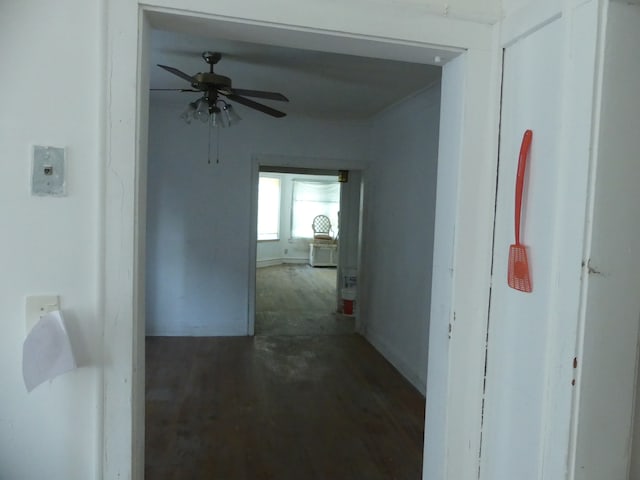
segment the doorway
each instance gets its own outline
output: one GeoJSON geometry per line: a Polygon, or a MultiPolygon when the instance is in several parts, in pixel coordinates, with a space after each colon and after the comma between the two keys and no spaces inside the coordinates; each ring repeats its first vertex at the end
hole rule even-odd
{"type": "MultiPolygon", "coordinates": [[[[308,318],[311,302],[304,299],[286,320],[270,327],[269,336],[256,328],[252,348],[241,353],[267,365],[285,365],[262,375],[275,385],[288,385],[288,374],[295,371],[302,382],[315,388],[319,374],[335,379],[330,396],[347,409],[371,396],[376,416],[393,415],[375,408],[377,397],[393,404],[393,389],[367,387],[367,381],[349,396],[342,397],[338,385],[353,382],[343,368],[333,371],[332,358],[344,358],[361,350],[342,339],[326,338],[327,327],[354,342],[365,342],[368,351],[392,364],[414,399],[425,395],[433,229],[434,225],[440,91],[439,68],[334,55],[321,57],[325,66],[331,60],[338,65],[358,63],[362,70],[373,65],[379,69],[378,82],[385,76],[395,84],[400,70],[421,71],[426,83],[407,97],[365,118],[343,122],[340,111],[327,118],[309,117],[317,111],[309,107],[298,114],[293,104],[287,118],[272,119],[259,112],[239,109],[243,122],[208,135],[207,125],[182,122],[173,103],[164,101],[167,91],[153,93],[150,119],[147,254],[147,348],[147,401],[149,439],[162,438],[172,441],[191,425],[181,412],[188,412],[200,418],[213,414],[219,419],[226,407],[215,408],[219,394],[233,394],[220,375],[198,374],[186,389],[176,390],[156,373],[165,369],[152,353],[161,342],[163,352],[184,352],[172,361],[189,363],[201,340],[245,335],[241,303],[245,298],[242,266],[255,245],[246,248],[242,241],[248,224],[242,192],[256,187],[247,174],[248,166],[283,165],[257,155],[252,159],[246,152],[276,147],[286,155],[288,169],[301,164],[321,166],[336,165],[344,171],[350,164],[367,162],[364,173],[370,187],[364,196],[357,169],[350,169],[347,183],[306,177],[299,171],[263,178],[281,181],[290,191],[279,196],[289,213],[279,215],[285,224],[280,230],[259,220],[257,234],[276,245],[276,257],[256,258],[256,262],[278,260],[278,254],[313,265],[306,272],[315,274],[316,268],[353,267],[361,263],[365,332],[355,337],[352,319],[335,316],[337,275],[333,272],[334,296],[328,319],[308,318]],[[311,227],[317,214],[325,214],[330,227],[318,238],[311,227]],[[216,138],[220,161],[208,162],[205,147],[209,138],[216,138]],[[200,393],[203,411],[166,398],[189,400],[200,393]],[[179,429],[159,432],[156,425],[166,425],[170,418],[178,421],[179,429]],[[192,348],[175,348],[170,339],[157,337],[174,337],[177,341],[194,342],[192,348]],[[366,239],[366,250],[360,263],[358,244],[361,236],[366,239]],[[330,149],[352,160],[328,157],[330,149]],[[332,200],[324,197],[326,186],[335,190],[332,200]],[[174,151],[185,152],[179,164],[174,159],[174,151]],[[292,155],[303,148],[308,157],[292,155]],[[326,344],[342,348],[325,349],[326,344]],[[172,411],[176,403],[184,408],[172,411]]],[[[371,449],[363,453],[362,464],[376,465],[372,452],[383,448],[379,437],[362,434],[368,420],[354,417],[343,445],[371,442],[371,449]]],[[[422,411],[418,414],[409,419],[412,457],[404,459],[414,467],[420,464],[424,423],[422,411]]],[[[216,349],[205,344],[189,371],[200,371],[197,360],[207,363],[235,364],[235,354],[218,358],[213,353],[234,341],[222,338],[216,349]]],[[[270,390],[264,396],[266,403],[288,404],[291,391],[270,390]]],[[[148,468],[162,468],[157,461],[167,461],[167,456],[148,446],[148,468]]],[[[287,58],[294,56],[304,63],[310,52],[287,48],[287,58]]],[[[292,423],[304,431],[308,426],[304,415],[292,413],[292,423]]],[[[311,412],[324,409],[313,397],[305,403],[311,412]]],[[[385,438],[394,438],[393,427],[380,425],[385,438]]],[[[258,385],[237,386],[252,397],[258,385]]],[[[211,420],[209,427],[213,432],[225,427],[211,420]]],[[[374,386],[387,384],[374,376],[369,378],[374,386]]],[[[305,439],[293,436],[291,449],[305,439]]],[[[302,298],[299,277],[294,288],[302,298]]],[[[274,303],[294,304],[299,302],[284,299],[274,303]]],[[[239,69],[235,77],[250,78],[239,69]]],[[[267,410],[263,413],[271,420],[275,412],[267,410]]],[[[369,363],[352,357],[352,364],[369,363]]],[[[251,371],[237,379],[255,377],[251,371]]],[[[402,380],[388,380],[388,384],[402,384],[402,380]]],[[[203,446],[207,457],[215,453],[203,446]]],[[[191,71],[188,66],[179,65],[181,71],[191,71]]],[[[326,410],[341,409],[334,404],[326,410]]],[[[252,408],[263,408],[259,401],[252,408]]]]}
{"type": "Polygon", "coordinates": [[[350,234],[355,230],[340,220],[342,210],[349,206],[343,204],[338,171],[261,167],[259,175],[257,217],[255,320],[254,329],[255,335],[331,335],[354,333],[353,309],[343,312],[339,286],[339,255],[343,238],[348,246],[350,234]]]}
{"type": "MultiPolygon", "coordinates": [[[[436,250],[441,257],[451,259],[434,266],[434,277],[442,280],[442,304],[433,307],[436,322],[431,329],[446,331],[450,312],[456,311],[458,320],[465,318],[466,313],[482,310],[484,305],[484,290],[488,281],[489,260],[479,263],[470,252],[458,251],[451,239],[459,236],[474,238],[476,249],[486,247],[490,251],[490,221],[483,229],[484,220],[491,219],[491,210],[469,208],[475,214],[475,221],[458,225],[456,212],[464,211],[463,205],[491,205],[493,183],[490,165],[494,156],[490,138],[491,122],[486,122],[486,111],[493,111],[492,102],[495,97],[485,95],[495,83],[494,61],[488,49],[484,51],[477,45],[487,45],[489,39],[474,31],[462,35],[462,40],[454,41],[455,35],[433,42],[388,42],[389,49],[398,51],[423,50],[432,59],[429,44],[455,45],[459,48],[469,48],[470,56],[464,55],[461,61],[452,63],[447,75],[447,91],[441,133],[441,139],[445,139],[439,156],[447,160],[442,172],[438,171],[439,192],[438,197],[439,220],[436,230],[436,250]],[[471,273],[467,269],[463,283],[469,282],[464,303],[453,309],[453,293],[457,276],[450,276],[457,262],[476,266],[471,273]],[[462,163],[468,174],[463,178],[457,174],[462,163]],[[466,150],[474,152],[472,163],[466,162],[466,150]],[[485,163],[477,161],[479,151],[484,152],[485,163]],[[473,74],[474,82],[464,82],[465,76],[473,74]],[[470,181],[474,188],[464,189],[470,181]],[[486,202],[477,202],[480,195],[486,202]]],[[[139,139],[130,123],[124,122],[121,129],[115,122],[111,124],[108,140],[111,176],[107,176],[106,252],[105,305],[105,343],[108,357],[117,360],[111,368],[105,370],[105,383],[110,386],[105,392],[105,430],[104,443],[105,457],[110,459],[104,466],[105,476],[111,476],[129,469],[140,471],[140,450],[131,457],[127,445],[122,439],[130,438],[133,424],[134,445],[140,445],[141,417],[132,413],[128,420],[121,398],[128,398],[127,391],[133,386],[134,405],[140,405],[138,371],[129,369],[141,351],[139,329],[145,316],[138,296],[145,277],[138,267],[133,277],[125,277],[133,265],[141,265],[144,258],[144,247],[140,247],[140,223],[126,221],[129,216],[144,220],[144,208],[140,212],[135,195],[129,195],[134,189],[135,170],[140,166],[130,161],[132,153],[137,158],[146,157],[144,146],[138,151],[139,139]],[[132,310],[128,312],[121,305],[131,305],[132,310]]],[[[438,442],[439,435],[450,430],[464,433],[465,437],[477,438],[473,425],[479,426],[480,422],[468,422],[469,417],[480,418],[479,408],[481,393],[476,384],[461,382],[469,387],[450,392],[445,385],[458,375],[467,378],[482,361],[484,351],[478,348],[469,349],[469,343],[479,347],[486,333],[479,322],[475,327],[450,337],[447,356],[437,353],[439,340],[431,346],[433,361],[446,367],[438,370],[449,373],[443,378],[432,378],[430,394],[434,400],[447,396],[446,407],[467,411],[466,429],[458,419],[450,418],[459,428],[450,427],[447,422],[432,422],[428,439],[437,442],[426,450],[433,461],[424,463],[433,469],[447,462],[446,455],[438,455],[439,449],[462,440],[455,435],[443,436],[443,442],[438,442]],[[453,366],[447,366],[451,357],[458,349],[465,350],[453,366]]],[[[137,50],[131,46],[131,36],[123,35],[108,45],[120,62],[108,64],[113,85],[131,84],[131,74],[135,83],[136,68],[129,68],[138,63],[137,50]]],[[[110,118],[135,118],[138,93],[124,89],[123,95],[108,108],[110,118]]],[[[137,18],[124,3],[109,6],[113,17],[137,18]]],[[[474,471],[478,455],[472,454],[458,465],[458,470],[474,471]]],[[[378,41],[354,36],[354,41],[344,40],[346,46],[360,44],[379,45],[378,41]]],[[[285,32],[286,26],[250,23],[253,31],[265,28],[285,32]]],[[[232,22],[228,26],[236,32],[244,31],[240,23],[232,22]]],[[[124,30],[137,31],[136,21],[122,26],[124,30]]],[[[309,31],[302,33],[317,44],[319,37],[309,31]]],[[[153,13],[154,21],[164,16],[164,20],[175,15],[153,13]]],[[[144,106],[144,66],[140,94],[144,106]]],[[[145,123],[144,109],[140,109],[140,121],[145,123]]],[[[142,188],[138,191],[144,193],[145,177],[141,176],[142,188]]],[[[404,36],[399,31],[389,37],[404,36]]],[[[141,126],[141,137],[145,136],[145,128],[141,126]]],[[[209,18],[208,22],[226,22],[209,18]]]]}

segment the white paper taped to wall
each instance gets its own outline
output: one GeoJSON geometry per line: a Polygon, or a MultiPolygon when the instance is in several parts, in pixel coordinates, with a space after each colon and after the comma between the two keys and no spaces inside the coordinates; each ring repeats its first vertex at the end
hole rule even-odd
{"type": "Polygon", "coordinates": [[[45,381],[50,380],[61,374],[76,368],[76,363],[69,338],[61,312],[57,310],[46,314],[39,320],[29,333],[23,344],[23,377],[28,393],[45,381]]]}

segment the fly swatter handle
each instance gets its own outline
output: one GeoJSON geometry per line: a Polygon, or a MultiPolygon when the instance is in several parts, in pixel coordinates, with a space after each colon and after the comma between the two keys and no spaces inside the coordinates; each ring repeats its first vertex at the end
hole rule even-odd
{"type": "Polygon", "coordinates": [[[527,129],[524,133],[521,145],[518,164],[516,180],[515,193],[515,244],[520,245],[520,229],[523,191],[525,171],[526,170],[527,158],[530,148],[532,140],[532,130],[527,129]]]}

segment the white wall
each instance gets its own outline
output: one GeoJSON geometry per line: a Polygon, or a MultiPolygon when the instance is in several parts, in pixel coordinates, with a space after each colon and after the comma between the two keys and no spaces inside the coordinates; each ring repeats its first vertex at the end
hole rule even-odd
{"type": "Polygon", "coordinates": [[[580,367],[576,456],[575,478],[582,480],[597,478],[632,480],[640,478],[640,411],[636,406],[634,434],[633,410],[635,393],[637,402],[640,397],[637,393],[638,346],[640,301],[640,217],[638,213],[638,186],[640,182],[640,160],[638,154],[638,126],[640,122],[640,96],[637,91],[640,74],[640,58],[637,51],[640,40],[640,5],[612,2],[608,8],[603,65],[602,90],[597,148],[597,164],[594,170],[594,192],[590,227],[591,241],[590,250],[585,260],[588,265],[585,312],[584,337],[580,367]]]}
{"type": "Polygon", "coordinates": [[[276,119],[239,107],[243,120],[238,125],[220,132],[220,163],[207,164],[207,128],[201,124],[186,125],[178,117],[182,106],[152,102],[150,114],[148,190],[147,269],[147,334],[152,335],[247,335],[250,263],[251,191],[253,157],[257,155],[280,155],[297,158],[311,168],[322,168],[321,159],[348,159],[353,162],[365,162],[367,124],[356,122],[324,121],[292,116],[276,119]]]}
{"type": "Polygon", "coordinates": [[[364,211],[362,263],[359,281],[359,297],[362,317],[366,320],[366,337],[379,350],[424,394],[426,385],[428,336],[434,227],[440,97],[439,84],[392,107],[375,117],[371,134],[371,166],[365,173],[364,211]]]}
{"type": "MultiPolygon", "coordinates": [[[[309,181],[337,181],[337,175],[326,176],[322,175],[307,175],[289,174],[267,173],[266,175],[281,178],[280,231],[280,238],[276,240],[258,241],[256,257],[258,266],[275,265],[282,263],[306,263],[309,259],[309,240],[291,238],[291,217],[293,186],[293,179],[303,179],[309,181]]],[[[332,225],[334,237],[338,230],[338,225],[332,225]]]]}
{"type": "Polygon", "coordinates": [[[0,161],[4,186],[0,191],[0,217],[2,221],[0,292],[0,386],[0,479],[23,480],[45,478],[53,480],[87,480],[99,478],[101,467],[102,356],[101,351],[102,322],[99,313],[101,176],[102,136],[100,120],[103,110],[102,39],[103,23],[100,2],[79,0],[43,1],[32,0],[27,2],[0,1],[0,53],[3,63],[0,97],[0,161]],[[24,296],[45,293],[59,294],[81,368],[40,385],[28,395],[22,380],[22,343],[25,337],[24,296]],[[29,190],[31,149],[34,144],[67,147],[67,197],[32,197],[29,190]]]}
{"type": "MultiPolygon", "coordinates": [[[[426,10],[435,13],[450,15],[454,17],[473,18],[480,21],[495,22],[499,17],[501,2],[498,0],[450,0],[446,1],[422,0],[419,5],[426,10]]],[[[400,0],[395,4],[400,5],[407,0],[400,0]]],[[[393,3],[391,0],[384,3],[393,3]]]]}

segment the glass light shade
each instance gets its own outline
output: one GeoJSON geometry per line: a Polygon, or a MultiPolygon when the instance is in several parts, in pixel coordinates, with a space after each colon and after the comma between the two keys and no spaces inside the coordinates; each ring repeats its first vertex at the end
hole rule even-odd
{"type": "Polygon", "coordinates": [[[233,125],[243,120],[236,112],[231,105],[218,98],[215,105],[209,106],[208,100],[203,96],[197,100],[188,104],[180,116],[189,125],[193,119],[197,119],[204,123],[210,122],[210,125],[214,127],[225,127],[233,125]]]}
{"type": "Polygon", "coordinates": [[[197,109],[197,102],[190,102],[186,107],[182,113],[180,114],[180,118],[186,122],[184,123],[190,124],[194,117],[194,115],[197,109]]]}
{"type": "Polygon", "coordinates": [[[221,106],[217,109],[218,116],[217,114],[217,125],[224,128],[230,126],[227,115],[226,114],[227,103],[221,100],[217,104],[221,106]]]}
{"type": "Polygon", "coordinates": [[[209,119],[209,115],[207,102],[203,99],[201,99],[198,104],[197,110],[195,112],[194,116],[202,122],[207,123],[209,119]]]}
{"type": "Polygon", "coordinates": [[[223,110],[224,116],[228,125],[230,126],[237,123],[242,120],[242,119],[232,106],[228,104],[223,105],[223,110]]]}

